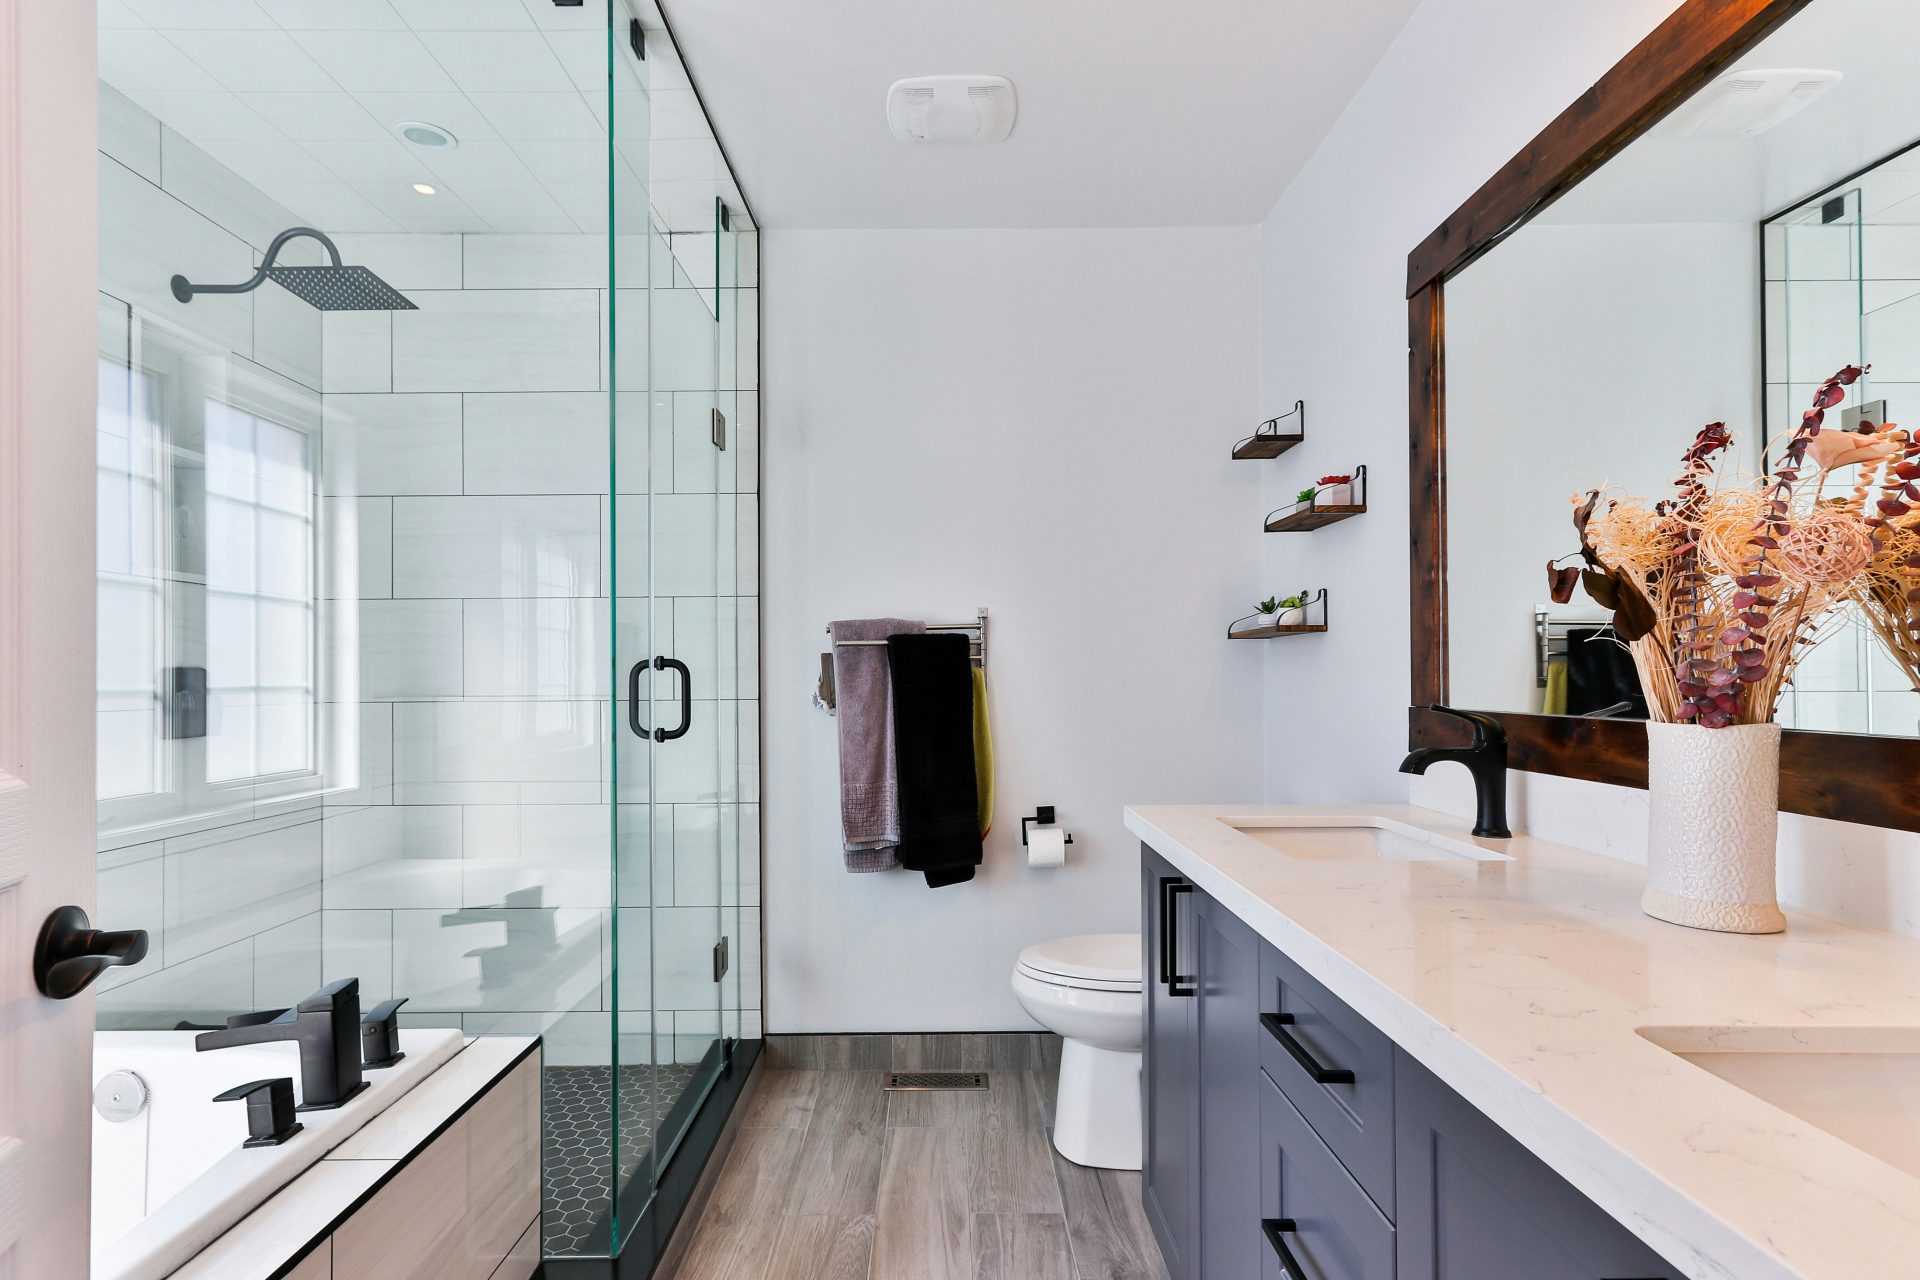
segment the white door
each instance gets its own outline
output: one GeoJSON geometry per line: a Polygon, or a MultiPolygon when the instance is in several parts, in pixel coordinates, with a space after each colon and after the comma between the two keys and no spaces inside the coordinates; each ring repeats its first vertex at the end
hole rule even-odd
{"type": "Polygon", "coordinates": [[[88,1271],[90,1086],[93,1003],[90,993],[58,1002],[38,995],[31,972],[33,946],[44,918],[63,903],[94,907],[93,652],[95,309],[97,242],[95,8],[93,4],[0,0],[0,1280],[83,1280],[88,1271]]]}

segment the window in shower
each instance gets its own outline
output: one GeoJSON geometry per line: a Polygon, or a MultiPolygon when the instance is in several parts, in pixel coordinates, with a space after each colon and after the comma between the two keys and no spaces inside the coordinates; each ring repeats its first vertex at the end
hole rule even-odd
{"type": "Polygon", "coordinates": [[[313,442],[308,432],[211,398],[206,401],[206,606],[208,723],[207,782],[216,785],[313,775],[316,756],[315,549],[313,442]]]}
{"type": "Polygon", "coordinates": [[[188,338],[140,323],[123,305],[104,303],[97,435],[98,521],[97,788],[104,830],[138,829],[247,807],[262,790],[282,796],[321,787],[318,662],[318,414],[313,401],[188,338]]]}
{"type": "Polygon", "coordinates": [[[160,673],[164,660],[166,586],[160,563],[164,545],[165,455],[158,427],[153,378],[105,354],[99,361],[99,402],[97,428],[97,793],[102,802],[128,802],[160,793],[167,784],[160,751],[160,673]]]}

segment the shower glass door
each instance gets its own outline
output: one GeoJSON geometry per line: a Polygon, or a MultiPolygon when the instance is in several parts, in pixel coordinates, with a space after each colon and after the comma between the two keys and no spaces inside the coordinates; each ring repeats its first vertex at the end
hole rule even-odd
{"type": "MultiPolygon", "coordinates": [[[[600,1274],[605,1255],[659,1249],[714,1138],[706,1118],[732,1104],[759,1040],[756,254],[741,198],[657,7],[645,0],[401,5],[275,0],[276,43],[352,68],[342,43],[410,50],[385,88],[271,92],[181,5],[102,8],[98,518],[98,925],[151,931],[150,958],[101,980],[96,1006],[102,1030],[163,1030],[289,1006],[327,982],[356,977],[363,1006],[401,998],[404,1027],[543,1037],[540,1241],[552,1275],[600,1274]],[[246,281],[287,228],[313,226],[394,291],[380,310],[281,283],[180,298],[173,276],[216,287],[246,281]],[[142,51],[165,40],[203,52],[149,74],[142,51]]],[[[286,244],[279,266],[320,267],[324,252],[305,236],[286,244]]]]}
{"type": "Polygon", "coordinates": [[[670,46],[655,33],[643,58],[616,57],[611,87],[613,202],[611,222],[616,281],[612,342],[615,383],[611,448],[615,484],[608,547],[615,568],[614,653],[621,698],[612,749],[617,807],[616,1022],[615,1106],[621,1231],[636,1230],[659,1180],[726,1063],[719,1002],[727,956],[720,911],[720,755],[721,605],[718,566],[720,437],[714,423],[718,338],[714,221],[710,195],[694,223],[662,200],[662,168],[683,158],[687,139],[672,136],[692,94],[670,46]]]}

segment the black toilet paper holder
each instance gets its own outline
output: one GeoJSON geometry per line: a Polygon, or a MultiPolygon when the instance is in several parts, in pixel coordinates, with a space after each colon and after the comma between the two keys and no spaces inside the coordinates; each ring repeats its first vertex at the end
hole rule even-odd
{"type": "MultiPolygon", "coordinates": [[[[1055,807],[1050,805],[1037,806],[1036,814],[1021,818],[1022,835],[1021,840],[1023,847],[1028,846],[1028,827],[1030,823],[1045,827],[1056,825],[1055,807]]],[[[1073,844],[1073,837],[1069,832],[1065,837],[1064,844],[1073,844]]]]}

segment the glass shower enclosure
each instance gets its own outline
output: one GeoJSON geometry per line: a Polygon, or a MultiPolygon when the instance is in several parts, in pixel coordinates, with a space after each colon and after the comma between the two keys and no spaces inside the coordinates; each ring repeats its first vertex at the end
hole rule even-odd
{"type": "MultiPolygon", "coordinates": [[[[291,1003],[327,981],[357,976],[365,1004],[404,996],[403,1023],[545,1037],[543,1250],[555,1275],[614,1256],[642,1275],[673,1225],[760,1041],[758,715],[758,235],[659,9],[647,0],[435,6],[236,0],[232,32],[102,7],[98,737],[101,925],[149,929],[150,959],[101,983],[102,1028],[168,1028],[291,1003]],[[280,231],[308,226],[398,294],[298,291],[272,274],[247,292],[178,293],[176,274],[197,286],[245,283],[280,231]],[[266,42],[281,56],[271,76],[244,53],[266,42]]],[[[279,267],[326,267],[329,245],[301,236],[280,252],[279,267]]]]}

